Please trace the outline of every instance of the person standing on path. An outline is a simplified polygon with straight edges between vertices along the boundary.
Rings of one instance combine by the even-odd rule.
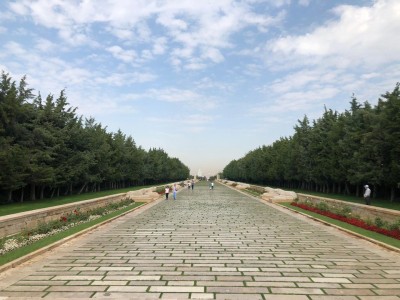
[[[169,193],[170,189],[169,186],[166,186],[165,189],[165,196],[166,198],[164,199],[168,200]]]
[[[211,188],[213,191],[214,187],[214,182],[211,182]]]
[[[371,203],[371,190],[370,190],[368,185],[365,185],[364,188],[365,188],[364,197],[366,205],[370,205]]]
[[[177,189],[176,184],[174,184],[173,189],[173,199],[176,200]]]
[[[194,180],[192,180],[191,183],[191,188],[193,191],[194,187]]]

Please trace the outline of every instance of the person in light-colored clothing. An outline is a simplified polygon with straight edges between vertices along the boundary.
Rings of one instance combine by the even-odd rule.
[[[177,189],[176,184],[174,184],[173,189],[173,199],[176,200]]]
[[[371,191],[368,185],[365,185],[364,188],[365,188],[364,197],[366,205],[370,205],[371,203]]]
[[[168,200],[169,193],[170,191],[170,189],[167,185],[165,188],[165,196],[166,198],[164,199]]]

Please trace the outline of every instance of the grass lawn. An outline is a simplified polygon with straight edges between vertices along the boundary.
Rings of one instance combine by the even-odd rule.
[[[245,190],[241,190],[244,192],[256,197],[258,197],[262,195],[262,193],[257,192],[253,190],[243,189]]]
[[[51,199],[47,198],[42,200],[31,201],[27,201],[22,203],[16,203],[4,204],[0,205],[0,216],[23,212],[32,210],[45,208],[71,203],[102,197],[126,192],[140,189],[145,188],[151,186],[138,186],[136,187],[131,187],[122,189],[112,190],[108,190],[97,192],[86,193],[79,195],[64,196],[56,198]]]
[[[335,225],[364,236],[384,243],[390,245],[394,247],[400,248],[400,240],[395,239],[384,235],[367,230],[351,225],[347,223],[343,222],[324,216],[290,205],[290,203],[278,203],[281,205],[287,207],[291,209],[305,214],[321,220],[331,224]]]
[[[137,207],[143,205],[143,203],[136,202],[129,206],[86,223],[81,224],[71,228],[67,230],[45,238],[31,244],[25,246],[6,253],[0,256],[0,266],[33,252],[74,234],[117,216],[120,215]]]
[[[297,193],[307,194],[317,196],[334,199],[350,202],[362,204],[365,204],[364,199],[360,197],[350,196],[339,194],[329,194],[306,191],[293,189]],[[398,201],[390,202],[390,200],[386,199],[371,199],[372,203],[372,206],[380,207],[383,208],[396,210],[400,210],[400,202]]]

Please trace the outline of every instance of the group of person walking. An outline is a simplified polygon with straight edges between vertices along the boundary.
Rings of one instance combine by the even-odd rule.
[[[177,191],[178,189],[176,184],[174,184],[172,188],[173,199],[176,200]],[[169,199],[169,195],[171,190],[170,186],[166,186],[165,189],[165,199],[167,200]],[[190,181],[192,182],[188,182],[188,189],[194,189],[194,180]]]
[[[172,188],[173,195],[173,199],[176,200],[177,188],[176,184],[174,184]],[[171,187],[167,186],[165,188],[165,196],[166,198],[164,199],[168,200],[169,198],[170,188]]]
[[[188,190],[191,190],[189,189],[193,190],[194,188],[194,180],[192,180],[187,183]]]
[[[167,200],[169,199],[169,195],[171,191],[171,187],[170,186],[166,186],[165,189],[165,200]],[[176,200],[177,191],[178,189],[176,184],[174,184],[172,188],[173,199]],[[187,185],[188,190],[194,190],[194,184],[195,184],[194,180],[192,180],[188,182]],[[213,190],[214,188],[214,183],[215,182],[211,181],[209,186],[210,190]]]

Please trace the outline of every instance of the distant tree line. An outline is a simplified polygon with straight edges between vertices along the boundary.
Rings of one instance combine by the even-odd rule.
[[[2,71],[0,86],[0,200],[9,202],[24,201],[24,199],[34,200],[38,198],[49,197],[109,189],[121,188],[135,185],[150,184],[187,179],[189,175],[189,168],[178,159],[169,157],[162,149],[152,149],[146,151],[136,145],[132,137],[124,135],[121,131],[110,133],[92,118],[83,120],[82,116],[77,116],[76,109],[69,106],[65,92],[61,91],[58,97],[49,94],[44,100],[40,95],[35,96],[32,89],[27,87],[26,79],[22,78],[18,84],[6,73]]]
[[[350,109],[341,114],[326,108],[322,117],[311,122],[306,116],[295,125],[295,132],[293,136],[275,141],[272,145],[260,147],[250,152],[242,158],[232,161],[224,168],[223,173],[224,178],[236,181],[255,183],[329,193],[337,193],[361,195],[365,184],[371,185],[374,196],[389,197],[393,202],[400,187],[400,100],[399,83],[394,90],[386,93],[380,97],[377,104],[374,108],[367,102],[360,104],[354,96],[350,103]]]

